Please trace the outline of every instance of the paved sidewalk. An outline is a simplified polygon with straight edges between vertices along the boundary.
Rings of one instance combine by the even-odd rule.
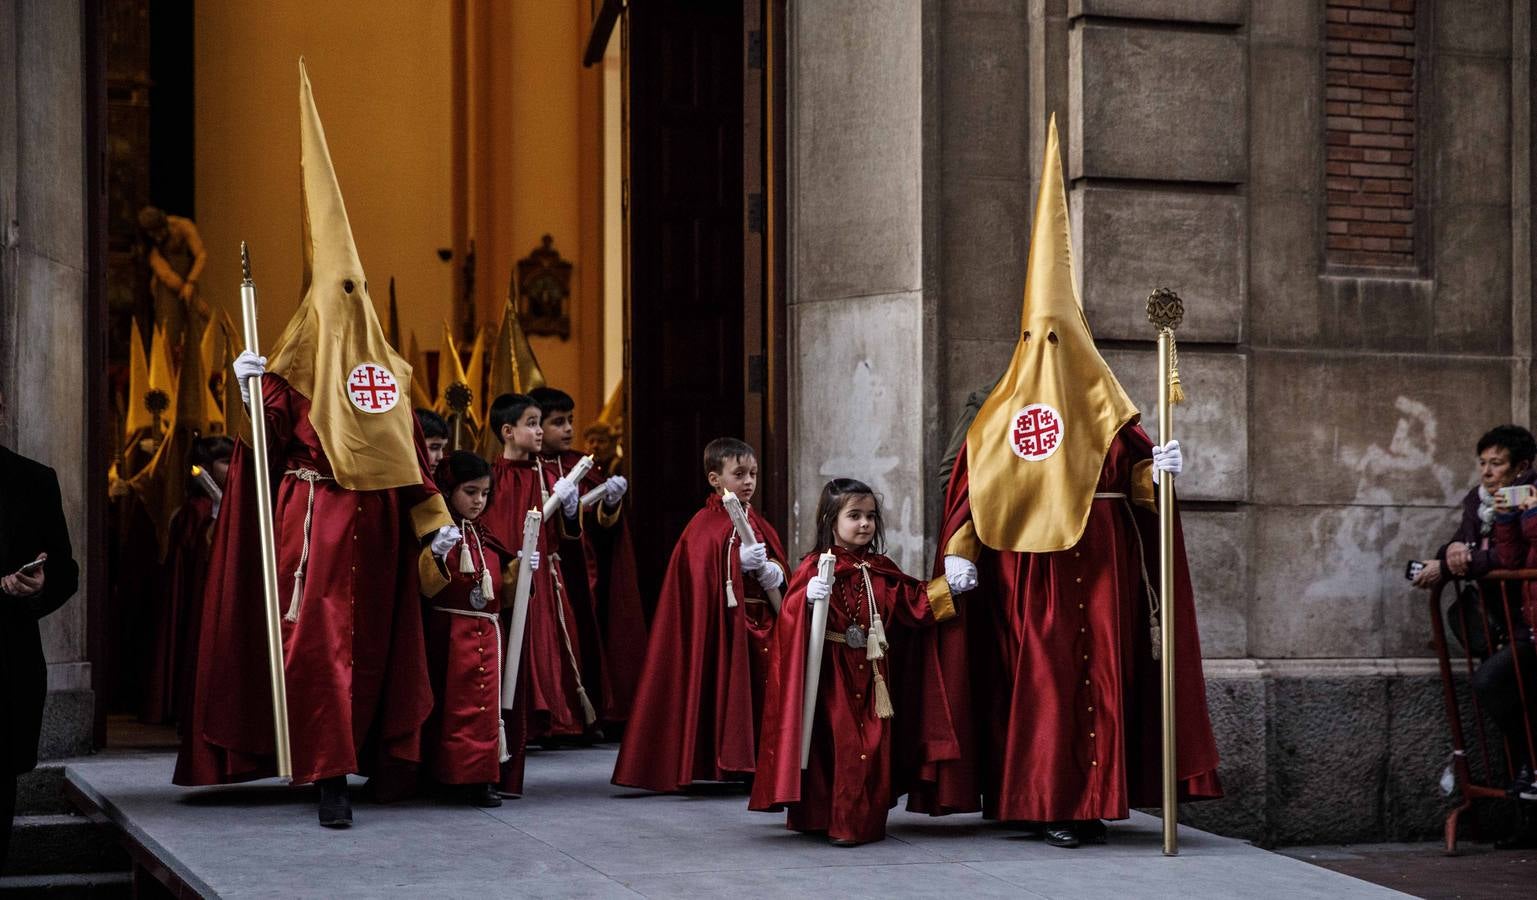
[[[527,777],[529,796],[490,811],[426,800],[382,806],[359,802],[353,829],[329,832],[316,826],[312,790],[265,783],[188,791],[168,784],[173,758],[166,753],[110,754],[73,762],[66,768],[69,781],[193,888],[211,896],[231,898],[498,897],[803,897],[824,894],[848,897],[1178,898],[1390,898],[1402,894],[1230,839],[1182,828],[1180,857],[1161,857],[1158,819],[1140,815],[1111,825],[1109,845],[1061,851],[969,815],[934,819],[894,811],[887,841],[847,850],[784,829],[782,816],[748,812],[743,793],[711,788],[686,796],[652,795],[613,787],[608,781],[615,755],[613,748],[530,752]]]

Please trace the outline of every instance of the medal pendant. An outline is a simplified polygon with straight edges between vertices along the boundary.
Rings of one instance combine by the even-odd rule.
[[[845,633],[846,645],[853,649],[861,649],[865,648],[867,641],[866,634],[857,624],[849,626]]]
[[[475,585],[472,589],[469,595],[469,602],[473,609],[478,610],[483,610],[487,604],[486,599],[479,585]]]

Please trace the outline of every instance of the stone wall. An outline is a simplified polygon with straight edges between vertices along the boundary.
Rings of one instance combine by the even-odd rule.
[[[969,393],[993,381],[1009,360],[1023,283],[1033,197],[1048,116],[1059,119],[1087,315],[1110,363],[1144,411],[1152,412],[1156,364],[1142,302],[1154,286],[1174,287],[1186,301],[1181,365],[1190,402],[1176,411],[1177,435],[1188,445],[1182,501],[1229,802],[1190,809],[1192,822],[1271,842],[1416,837],[1439,827],[1436,779],[1449,745],[1430,664],[1424,596],[1404,584],[1403,561],[1430,553],[1456,526],[1454,505],[1475,480],[1473,442],[1492,424],[1531,421],[1531,13],[1523,1],[1415,2],[1414,263],[1376,270],[1327,257],[1326,4],[1317,0],[910,0],[873,11],[856,4],[797,4],[790,29],[791,304],[803,326],[793,333],[794,497],[809,504],[834,457],[850,474],[881,473],[883,491],[927,515],[901,524],[908,570],[927,569],[937,521],[936,452]],[[807,361],[856,371],[859,400],[808,374]],[[808,319],[816,302],[844,300]],[[838,272],[834,285],[811,272]]]
[[[88,477],[84,451],[87,432],[84,373],[86,282],[84,107],[81,9],[78,3],[47,0],[0,0],[0,239],[0,388],[6,395],[8,417],[0,423],[0,443],[56,468],[76,559],[83,560]],[[49,663],[50,696],[42,748],[45,757],[79,753],[90,748],[92,708],[85,630],[86,599],[83,592],[42,623],[43,647]]]

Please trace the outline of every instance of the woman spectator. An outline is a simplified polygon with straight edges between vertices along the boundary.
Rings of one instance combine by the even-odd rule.
[[[1433,559],[1427,560],[1413,582],[1417,587],[1432,588],[1448,577],[1475,579],[1500,566],[1491,538],[1495,516],[1495,499],[1499,488],[1517,484],[1532,484],[1537,481],[1537,472],[1531,467],[1537,454],[1537,442],[1530,431],[1517,425],[1501,425],[1487,432],[1479,441],[1476,449],[1480,474],[1480,484],[1471,489],[1463,499],[1461,523],[1451,540],[1440,548]]]

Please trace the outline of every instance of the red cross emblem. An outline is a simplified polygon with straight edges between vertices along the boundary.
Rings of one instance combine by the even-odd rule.
[[[363,363],[354,368],[349,376],[347,385],[349,398],[356,408],[367,413],[386,413],[396,406],[400,397],[398,382],[392,372],[382,366],[372,363]]]
[[[1060,446],[1064,431],[1064,424],[1059,412],[1047,404],[1037,403],[1023,408],[1014,415],[1009,434],[1010,447],[1016,456],[1027,461],[1042,461],[1052,456]]]

